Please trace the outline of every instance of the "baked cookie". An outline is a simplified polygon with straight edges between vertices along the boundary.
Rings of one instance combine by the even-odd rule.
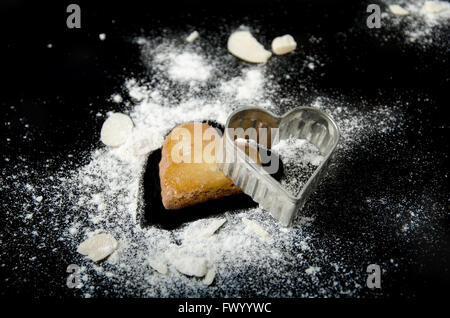
[[[175,127],[166,138],[162,150],[162,156],[159,168],[162,201],[165,209],[179,209],[200,203],[243,192],[239,187],[238,187],[218,169],[215,156],[216,147],[222,144],[217,141],[220,141],[221,137],[216,129],[204,123],[187,123],[182,125]]]

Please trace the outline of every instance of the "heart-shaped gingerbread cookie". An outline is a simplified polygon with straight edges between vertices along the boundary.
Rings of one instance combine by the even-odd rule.
[[[216,149],[222,147],[221,136],[216,129],[204,123],[188,123],[175,127],[166,138],[162,150],[162,157],[159,166],[162,202],[166,209],[179,209],[210,200],[219,198],[243,192],[234,183],[219,170],[216,161]]]

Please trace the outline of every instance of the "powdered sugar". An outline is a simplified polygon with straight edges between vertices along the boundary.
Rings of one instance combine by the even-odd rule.
[[[169,76],[172,80],[183,82],[200,81],[205,81],[211,76],[211,67],[205,63],[203,59],[197,54],[189,52],[176,53],[168,52],[164,52],[156,55],[155,60],[161,70],[166,71]]]
[[[251,100],[256,96],[260,96],[262,93],[264,81],[264,75],[259,68],[250,68],[242,70],[242,76],[234,78],[233,79],[222,84],[220,87],[221,92],[232,96],[238,100]]]
[[[444,1],[405,0],[395,1],[387,0],[384,2],[388,5],[398,5],[409,13],[406,15],[398,16],[387,10],[387,12],[383,13],[382,20],[396,28],[401,29],[409,42],[419,43],[425,45],[432,43],[437,40],[439,40],[439,28],[447,26],[450,20],[450,4]],[[439,10],[430,10],[429,8],[435,6],[441,9]]]
[[[324,159],[319,150],[311,143],[304,139],[298,139],[292,138],[282,140],[273,147],[273,150],[279,154],[283,163],[283,175],[280,181],[282,186],[286,188],[292,195],[297,196],[310,177],[311,177],[315,170]]]

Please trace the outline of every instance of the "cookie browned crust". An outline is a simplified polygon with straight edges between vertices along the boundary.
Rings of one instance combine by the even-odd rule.
[[[221,138],[217,131],[212,127],[204,123],[187,123],[174,128],[166,138],[162,150],[162,156],[159,166],[162,202],[166,209],[179,209],[200,203],[220,198],[234,194],[240,193],[243,191],[238,187],[218,169],[216,160],[206,159],[202,155],[199,162],[194,162],[194,152],[199,149],[203,150],[208,149],[213,150],[207,153],[215,154],[215,145],[210,143],[214,142],[215,138]],[[191,158],[191,162],[182,162],[177,154],[182,153],[174,150],[174,147],[180,151],[180,140],[181,132],[185,133],[189,132],[192,137],[191,141],[184,144],[184,152],[187,147]],[[205,140],[197,140],[194,144],[194,128],[197,124],[197,131],[204,133],[208,130],[209,136],[214,136]],[[172,155],[177,156],[174,161]]]

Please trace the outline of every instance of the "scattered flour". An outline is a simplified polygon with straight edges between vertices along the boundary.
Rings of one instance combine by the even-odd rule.
[[[320,267],[311,266],[309,267],[305,270],[306,273],[310,275],[314,275],[320,271]]]
[[[384,0],[388,8],[387,12],[384,12],[382,16],[382,24],[385,21],[395,28],[401,29],[406,38],[409,42],[419,43],[425,45],[432,43],[439,38],[439,28],[448,26],[450,19],[450,3],[443,1],[404,0],[395,1],[391,0]]]
[[[283,175],[280,181],[281,183],[292,195],[297,196],[303,187],[314,172],[324,159],[319,150],[311,143],[304,139],[298,139],[293,138],[282,140],[271,148],[278,153],[283,163]]]
[[[155,56],[155,61],[160,64],[161,68],[167,68],[167,72],[171,80],[182,82],[205,81],[210,77],[212,71],[212,67],[205,63],[201,56],[195,53],[187,52],[178,53],[164,52],[166,53],[161,53]]]
[[[264,88],[264,75],[259,68],[251,68],[242,70],[242,77],[238,77],[226,82],[221,85],[220,89],[223,93],[233,95],[238,100],[251,100],[256,96],[261,95],[262,91]]]

